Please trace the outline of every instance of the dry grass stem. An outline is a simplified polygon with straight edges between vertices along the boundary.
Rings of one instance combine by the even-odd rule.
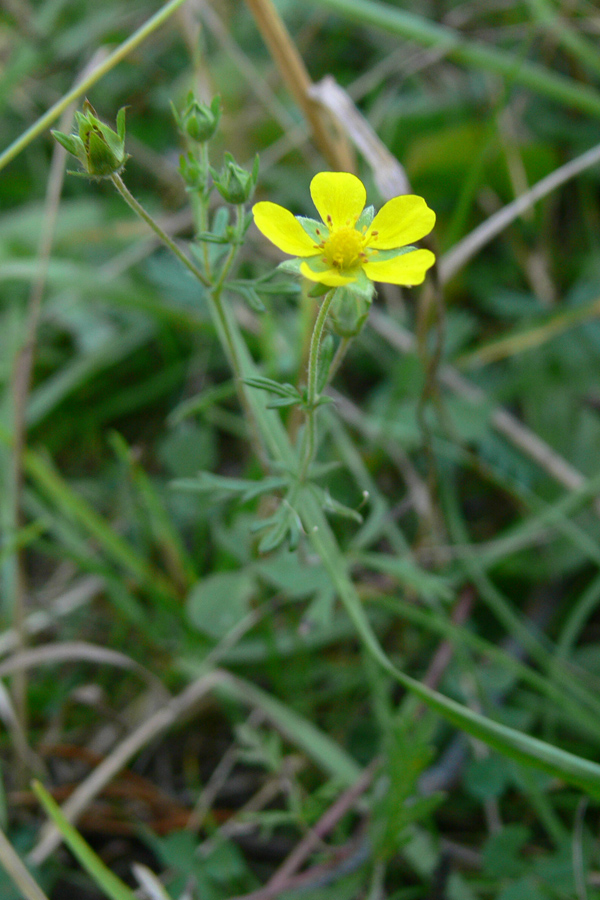
[[[22,861],[2,831],[0,829],[0,863],[7,874],[21,893],[23,900],[48,900],[47,896],[35,881]]]
[[[405,170],[379,138],[371,126],[358,110],[347,92],[330,75],[310,87],[310,95],[332,114],[338,122],[340,128],[344,130],[356,148],[363,156],[370,167],[379,192],[385,200],[399,195],[410,193],[410,186]]]
[[[341,133],[336,134],[330,123],[325,121],[321,110],[310,94],[312,83],[303,61],[278,12],[271,0],[245,0],[254,17],[258,28],[287,86],[310,126],[315,142],[329,163],[335,170],[352,172],[355,168],[354,160],[345,139]]]
[[[67,616],[88,603],[104,591],[104,581],[101,577],[93,575],[83,577],[58,597],[50,603],[48,609],[34,611],[27,616],[24,623],[24,628],[29,637],[36,635],[53,626],[59,619]],[[0,634],[0,658],[14,650],[19,644],[19,637],[13,627]]]
[[[5,677],[16,672],[24,671],[40,665],[78,661],[114,666],[135,672],[163,696],[167,693],[160,679],[145,667],[133,660],[124,653],[84,642],[61,642],[44,646],[40,646],[17,653],[0,663],[0,677]]]
[[[538,182],[528,191],[496,212],[459,242],[440,259],[439,266],[440,280],[444,284],[451,280],[481,249],[510,225],[513,221],[526,212],[541,199],[582,172],[600,162],[600,143],[594,147],[560,167]]]
[[[227,673],[217,670],[200,677],[148,718],[121,742],[76,789],[62,807],[62,812],[70,821],[74,821],[122,768],[145,746],[151,741],[155,740],[174,725],[187,718],[208,694],[217,686],[228,678]],[[29,855],[29,863],[39,865],[53,853],[62,840],[60,832],[52,825],[47,825],[42,832],[41,838]]]

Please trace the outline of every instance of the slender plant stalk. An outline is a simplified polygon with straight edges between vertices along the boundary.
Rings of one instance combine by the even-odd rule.
[[[168,20],[186,0],[171,0],[138,29],[86,77],[69,91],[31,126],[0,155],[0,171],[26,147],[56,121],[72,102],[77,100],[136,48],[149,36]]]
[[[341,365],[352,342],[352,338],[343,337],[337,347],[329,368],[327,383],[331,382],[335,376]]]
[[[580,62],[596,74],[600,74],[600,57],[595,44],[582,35],[572,27],[566,17],[557,13],[553,5],[547,0],[526,0],[536,20],[546,30]]]
[[[38,885],[17,853],[2,831],[0,831],[0,865],[19,891],[21,897],[25,900],[48,900],[47,896]]]
[[[308,367],[306,427],[302,459],[299,471],[298,480],[301,484],[305,479],[314,457],[316,441],[316,416],[318,396],[318,373],[321,343],[325,325],[331,304],[335,295],[335,289],[332,289],[325,295],[317,316],[311,338]]]
[[[112,174],[111,179],[117,190],[131,209],[151,228],[163,243],[208,290],[209,305],[221,340],[234,373],[239,397],[250,427],[251,442],[264,470],[269,470],[269,465],[265,447],[243,384],[243,366],[238,353],[238,348],[231,335],[231,329],[227,314],[222,301],[222,293],[226,278],[235,260],[243,234],[244,218],[244,206],[238,206],[236,212],[237,218],[234,238],[226,259],[214,283],[194,264],[129,191],[119,174]],[[202,213],[199,222],[207,222],[206,213]],[[201,201],[206,207],[206,199]]]
[[[210,282],[203,272],[185,255],[173,240],[161,227],[128,190],[120,175],[112,174],[111,179],[116,188],[130,208],[145,222],[146,222],[159,238],[196,278],[206,287],[210,287]]]

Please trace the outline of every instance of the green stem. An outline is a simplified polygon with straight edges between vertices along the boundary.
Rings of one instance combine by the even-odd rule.
[[[234,376],[240,403],[245,413],[250,430],[251,443],[264,471],[269,471],[269,459],[261,433],[252,405],[249,401],[243,380],[244,374],[244,366],[233,333],[232,324],[230,320],[231,313],[227,309],[223,301],[222,293],[226,278],[234,262],[243,239],[245,211],[243,205],[237,205],[236,210],[236,224],[230,248],[220,272],[209,293],[210,308],[222,344],[227,354]]]
[[[56,121],[69,104],[83,96],[95,84],[168,19],[186,0],[171,0],[127,39],[83,80],[79,82],[4,151],[0,156],[0,171],[37,137]]]
[[[201,144],[200,151],[199,160],[202,166],[204,188],[199,199],[199,229],[201,233],[208,232],[210,187],[208,186],[209,170],[209,154],[207,142]],[[207,242],[203,240],[202,245],[205,268],[208,277],[211,278],[211,265]]]
[[[314,457],[316,441],[316,406],[318,399],[318,373],[321,342],[328,313],[335,294],[334,288],[325,295],[315,322],[310,344],[308,367],[307,402],[306,417],[306,427],[302,459],[298,479],[300,483],[304,481]]]
[[[210,282],[203,272],[184,254],[172,239],[160,226],[128,190],[119,174],[112,174],[111,179],[116,188],[130,208],[144,221],[145,221],[160,239],[174,254],[195,277],[206,287],[210,287]]]
[[[209,289],[208,297],[213,318],[221,341],[226,351],[231,366],[234,372],[239,398],[251,428],[251,439],[254,449],[264,468],[268,469],[268,461],[251,406],[248,401],[243,384],[243,367],[232,333],[231,322],[222,301],[222,292],[225,281],[237,254],[243,233],[244,221],[244,206],[237,206],[237,218],[235,231],[229,252],[216,281],[212,284],[206,275],[187,257],[130,192],[118,174],[112,174],[111,179],[120,194],[129,206],[157,235],[161,240],[202,284]]]
[[[343,337],[338,345],[330,366],[327,379],[327,384],[330,384],[341,365],[345,357],[352,340],[352,338],[347,337]]]
[[[239,205],[236,209],[236,228],[229,251],[218,276],[213,284],[210,295],[214,312],[220,324],[227,354],[234,373],[237,387],[244,407],[246,407],[242,386],[242,370],[236,346],[231,336],[231,330],[221,296],[225,280],[234,262],[241,241],[244,219],[244,207]]]
[[[203,185],[202,189],[192,191],[190,195],[195,228],[198,233],[206,233],[209,229],[209,205],[211,189],[208,184],[209,172],[209,153],[207,143],[202,143],[197,151],[192,141],[188,141],[187,146],[189,151],[193,153],[201,168],[202,175],[200,180]],[[207,242],[201,241],[204,265],[204,270],[209,280],[212,281],[211,272],[211,265]]]

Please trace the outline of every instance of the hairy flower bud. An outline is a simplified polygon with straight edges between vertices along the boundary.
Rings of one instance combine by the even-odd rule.
[[[207,142],[215,133],[218,127],[221,113],[219,96],[214,97],[209,106],[197,100],[191,91],[187,98],[186,105],[180,115],[173,106],[174,116],[178,127],[183,135],[198,143]]]
[[[82,112],[75,112],[76,134],[66,135],[58,131],[51,132],[56,140],[70,153],[78,159],[86,174],[93,178],[105,178],[121,172],[129,155],[125,151],[125,107],[120,109],[117,116],[117,128],[116,132],[98,118],[92,105],[86,99]]]
[[[245,203],[252,197],[257,183],[259,159],[257,155],[251,173],[237,164],[233,156],[229,153],[225,153],[223,166],[220,173],[211,170],[213,175],[215,186],[221,195],[227,202],[238,205]]]

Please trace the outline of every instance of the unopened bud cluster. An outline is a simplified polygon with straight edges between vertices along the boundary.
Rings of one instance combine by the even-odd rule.
[[[216,132],[220,119],[220,97],[215,97],[209,105],[199,102],[190,91],[183,111],[173,110],[177,126],[188,143],[188,152],[180,157],[180,173],[189,191],[208,194],[213,185],[228,204],[241,205],[251,200],[258,178],[258,157],[256,157],[252,170],[248,171],[238,164],[230,153],[225,153],[222,168],[218,171],[209,165],[206,145]],[[89,101],[85,100],[82,112],[75,112],[76,132],[68,135],[58,131],[52,132],[57,141],[78,160],[87,176],[97,179],[108,178],[122,171],[128,158],[125,148],[125,107],[118,112],[116,123],[116,131],[100,120]]]
[[[186,142],[188,149],[180,158],[179,170],[188,190],[208,195],[213,185],[228,203],[240,205],[249,201],[254,193],[258,176],[258,157],[255,162],[252,171],[248,171],[239,165],[230,153],[226,153],[220,172],[209,165],[207,145],[217,131],[221,113],[219,96],[215,97],[209,105],[197,100],[191,91],[187,97],[185,107],[179,112],[173,107],[174,117],[179,130]]]

